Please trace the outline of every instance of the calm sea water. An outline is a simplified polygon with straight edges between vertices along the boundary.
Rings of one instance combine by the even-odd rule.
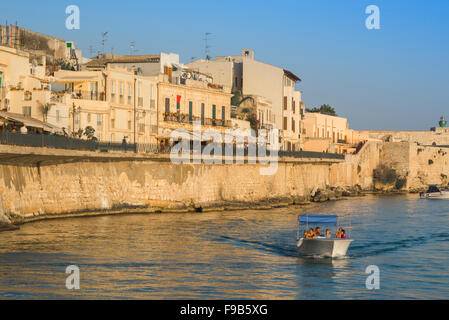
[[[370,197],[372,196],[303,207],[294,207],[263,211],[221,212],[186,214],[158,214],[111,216],[45,221],[25,225],[19,230],[0,234],[0,299],[36,299],[95,299],[336,299],[449,299],[449,201],[421,200],[414,196]],[[297,218],[300,213],[352,214],[352,226],[351,237],[356,240],[351,246],[346,259],[305,259],[298,256],[295,245],[297,228]],[[65,288],[65,270],[68,265],[78,265],[81,273],[81,290],[70,291]],[[380,290],[366,290],[366,267],[376,264],[380,270]]]

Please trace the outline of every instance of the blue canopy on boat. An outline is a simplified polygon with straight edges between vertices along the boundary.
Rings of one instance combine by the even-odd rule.
[[[338,216],[336,215],[317,215],[307,214],[305,215],[301,215],[300,218],[300,225],[305,225],[309,224],[310,225],[333,225],[333,226],[338,224]]]

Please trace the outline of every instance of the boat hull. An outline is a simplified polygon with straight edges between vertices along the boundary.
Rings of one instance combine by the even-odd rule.
[[[301,239],[297,241],[297,246],[301,255],[305,256],[318,257],[332,257],[332,258],[345,256],[350,245],[353,240],[345,239]]]
[[[421,199],[432,199],[439,200],[449,199],[449,192],[447,191],[443,191],[439,192],[423,193],[420,194]]]

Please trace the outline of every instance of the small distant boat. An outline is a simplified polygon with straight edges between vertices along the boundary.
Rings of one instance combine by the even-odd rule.
[[[449,199],[449,191],[445,190],[440,190],[439,186],[435,184],[430,184],[427,191],[424,193],[420,193],[420,198],[423,199]]]
[[[353,240],[349,239],[328,238],[322,237],[318,237],[314,239],[309,239],[299,238],[299,230],[298,232],[297,247],[302,256],[311,257],[329,257],[333,258],[345,256],[349,247]],[[306,226],[306,230],[308,230],[309,226],[338,226],[338,216],[334,215],[313,215],[308,214],[299,216],[299,227]]]

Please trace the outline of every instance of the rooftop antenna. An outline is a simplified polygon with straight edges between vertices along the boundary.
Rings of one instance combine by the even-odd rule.
[[[8,46],[9,44],[9,32],[6,32],[6,40]],[[2,45],[4,40],[1,38],[2,37],[2,33],[0,36],[0,45],[1,43]],[[6,19],[6,22],[5,27],[8,27],[8,22]]]
[[[135,49],[135,41],[132,41],[130,44],[130,54],[132,55],[136,55],[134,54],[140,50]]]
[[[22,39],[19,35],[20,33],[18,31],[18,22],[16,19],[15,25],[16,29],[15,27],[15,41],[16,45],[15,47],[20,49],[22,46]]]
[[[212,47],[209,44],[210,37],[209,39],[209,36],[213,33],[206,32],[205,35],[205,40],[204,38],[205,44],[205,52],[206,60],[211,60],[210,54],[210,50],[208,50]]]
[[[106,39],[107,41],[106,37],[108,34],[108,32],[103,32],[102,35],[102,42],[101,40],[102,46],[102,51],[104,54],[105,50],[105,48],[104,50]]]

